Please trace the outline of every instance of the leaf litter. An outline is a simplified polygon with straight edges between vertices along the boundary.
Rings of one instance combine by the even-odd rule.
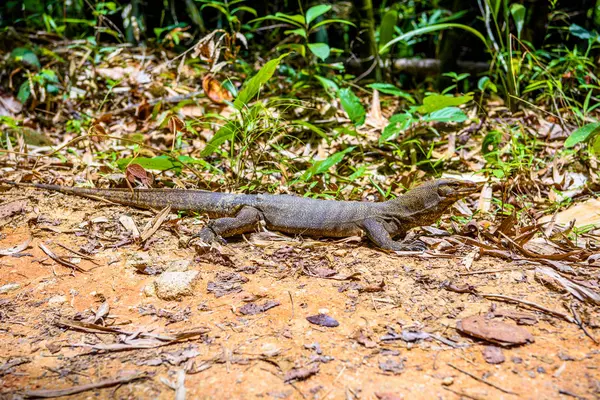
[[[431,246],[427,254],[387,254],[360,243],[360,239],[319,241],[286,237],[232,241],[223,248],[200,254],[182,245],[199,227],[192,218],[169,222],[170,209],[123,217],[128,208],[30,191],[2,191],[0,231],[2,284],[17,282],[18,286],[0,297],[0,321],[11,330],[2,330],[0,373],[5,394],[56,397],[121,385],[135,398],[160,381],[180,397],[200,394],[238,396],[251,388],[261,394],[284,393],[292,385],[303,398],[319,385],[338,398],[355,390],[382,398],[408,396],[424,384],[423,376],[430,372],[429,397],[476,387],[512,395],[535,389],[544,396],[583,393],[594,396],[600,378],[590,366],[597,361],[599,287],[597,257],[598,227],[584,228],[596,222],[595,199],[580,201],[555,215],[547,210],[548,200],[587,197],[596,183],[569,170],[564,159],[530,171],[517,171],[511,179],[492,179],[483,186],[481,193],[458,204],[438,227],[416,231]],[[90,86],[91,94],[48,104],[90,114],[89,131],[37,127],[46,141],[61,145],[52,149],[29,143],[31,136],[19,135],[2,156],[3,179],[30,182],[41,180],[68,185],[93,182],[96,186],[199,187],[209,190],[239,191],[248,182],[265,192],[274,187],[286,192],[362,200],[382,200],[378,187],[397,195],[425,176],[421,170],[402,170],[379,145],[379,132],[391,114],[378,94],[369,97],[368,125],[315,143],[321,128],[307,124],[290,125],[275,138],[257,140],[263,149],[235,166],[213,157],[210,165],[199,156],[223,121],[215,116],[231,115],[230,92],[222,87],[225,33],[216,31],[199,41],[192,55],[205,63],[201,73],[185,63],[163,58],[141,68],[142,49],[120,50],[97,66],[97,86]],[[124,247],[153,255],[194,260],[193,267],[208,276],[192,295],[175,303],[146,296],[142,289],[152,278],[126,268]],[[498,114],[453,135],[457,144],[436,142],[435,157],[450,154],[449,167],[458,159],[471,176],[485,165],[479,132],[490,132],[498,121],[531,130],[527,116],[509,119]],[[346,117],[324,98],[299,111],[295,118],[347,123]],[[56,355],[48,361],[63,371],[93,371],[84,384],[44,376],[39,357],[46,350]],[[530,377],[542,356],[550,359],[545,366],[555,377],[557,386],[549,389],[546,376]],[[9,95],[1,94],[2,113],[15,116],[26,113]],[[341,177],[360,170],[362,162],[372,171],[394,169],[392,174],[359,175],[350,186]],[[94,255],[94,260],[56,255],[54,244]],[[121,168],[93,159],[93,153],[105,153],[126,161]],[[561,133],[542,118],[541,133],[552,141],[561,140]],[[331,361],[313,359],[315,353],[303,344],[318,342]],[[345,150],[357,144],[357,137],[365,137],[363,159]],[[119,78],[106,104],[107,79]],[[55,262],[78,273],[55,274]],[[63,126],[72,119],[57,112],[55,124]],[[90,82],[84,67],[74,70],[82,82]],[[144,372],[118,377],[117,371],[134,368]],[[269,300],[233,307],[248,298],[265,298]],[[261,169],[258,165],[278,165],[281,173]],[[553,157],[549,141],[540,157]],[[320,312],[321,307],[333,310],[336,320]],[[64,55],[63,42],[49,47]],[[162,75],[178,78],[173,88]],[[167,152],[183,141],[177,156]],[[563,362],[562,351],[578,355]],[[82,160],[88,162],[84,173],[77,172]],[[278,123],[262,120],[262,129]],[[65,301],[49,302],[55,296],[63,296]],[[487,363],[498,365],[491,373]],[[209,380],[222,382],[217,389]],[[21,355],[27,342],[27,358]],[[310,179],[301,173],[312,170]]]

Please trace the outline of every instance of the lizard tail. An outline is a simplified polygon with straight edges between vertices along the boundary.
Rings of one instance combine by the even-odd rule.
[[[10,185],[22,187],[30,187],[53,191],[121,204],[141,208],[160,209],[170,205],[173,210],[183,210],[209,213],[217,215],[234,215],[244,206],[252,206],[256,204],[256,196],[250,195],[214,192],[199,190],[175,189],[138,189],[120,188],[112,189],[72,187],[39,183],[27,184],[2,181]]]

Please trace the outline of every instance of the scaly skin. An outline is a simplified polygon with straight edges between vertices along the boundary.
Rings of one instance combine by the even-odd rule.
[[[425,244],[419,241],[408,242],[394,240],[413,228],[433,224],[457,200],[477,191],[478,187],[475,183],[448,179],[442,179],[426,182],[394,200],[377,203],[350,201],[318,200],[288,195],[276,195],[262,194],[254,195],[219,193],[197,190],[163,189],[103,189],[68,187],[42,184],[17,184],[109,201],[140,208],[162,208],[170,205],[175,210],[202,212],[218,218],[212,221],[196,235],[208,243],[227,237],[255,230],[261,220],[265,222],[267,228],[287,233],[329,237],[368,236],[370,240],[383,249],[398,251],[425,250]]]

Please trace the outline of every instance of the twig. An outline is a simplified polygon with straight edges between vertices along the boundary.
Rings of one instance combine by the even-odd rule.
[[[482,398],[471,395],[468,394],[464,392],[458,391],[453,390],[445,386],[442,388],[453,393],[459,396],[460,397],[465,397],[474,400],[483,400]]]
[[[301,396],[304,399],[306,399],[306,397],[302,392],[297,386],[295,386],[294,382],[288,382],[288,384],[292,386]]]
[[[459,273],[460,276],[464,276],[482,274],[494,273],[505,272],[524,269],[527,270],[535,269],[535,267],[525,267],[521,266],[519,267],[515,267],[500,269],[493,269],[489,270],[475,271]]]
[[[545,312],[552,315],[559,317],[571,323],[578,324],[573,318],[566,314],[559,311],[552,310],[545,307],[532,302],[511,297],[499,294],[480,294],[480,295],[486,298],[490,298],[494,299],[511,301],[529,306]]]
[[[598,342],[591,334],[584,325],[578,313],[571,303],[569,307],[571,311],[572,312],[576,323],[583,331],[595,344],[598,344]]]
[[[291,314],[290,321],[292,321],[293,320],[295,315],[294,314],[294,304],[292,295],[290,291],[288,291],[289,299],[290,297],[291,307]]]
[[[517,393],[503,388],[493,383],[479,377],[467,371],[455,366],[450,363],[446,364],[453,368],[460,372],[461,372],[482,383],[486,384],[499,390],[505,393],[513,395],[520,395]]]
[[[147,379],[147,374],[142,373],[126,377],[114,379],[105,380],[90,384],[76,386],[68,389],[58,389],[54,390],[50,389],[46,389],[31,391],[27,391],[20,393],[22,395],[27,398],[52,398],[66,396],[84,392],[91,390],[115,386],[141,379]]]
[[[79,266],[72,263],[58,256],[42,243],[39,243],[38,245],[42,251],[52,259],[58,263],[64,266],[71,268],[80,272],[89,272]]]

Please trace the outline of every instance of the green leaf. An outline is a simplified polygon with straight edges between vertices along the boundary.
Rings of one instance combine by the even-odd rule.
[[[478,80],[478,86],[479,90],[483,91],[489,88],[492,92],[497,93],[497,86],[492,82],[488,76],[484,76]]]
[[[303,28],[299,28],[292,30],[288,30],[284,32],[287,35],[291,34],[295,34],[305,38],[306,40],[307,38],[307,34],[305,29]]]
[[[366,117],[366,112],[358,97],[348,88],[343,88],[338,91],[338,96],[343,108],[348,115],[350,119],[355,126],[363,125]]]
[[[117,166],[121,169],[125,169],[128,165],[133,164],[137,164],[141,166],[145,169],[154,170],[164,171],[173,169],[175,166],[172,159],[166,156],[157,156],[159,157],[146,158],[148,157],[126,158],[117,160]]]
[[[521,4],[517,3],[513,3],[510,8],[510,11],[515,23],[517,31],[517,36],[520,40],[522,30],[524,25],[526,13],[526,8]]]
[[[424,98],[423,105],[419,107],[417,111],[422,114],[429,114],[435,111],[440,110],[446,107],[452,106],[456,106],[464,104],[472,100],[473,99],[473,95],[469,93],[469,94],[462,96],[456,97],[452,97],[446,96],[439,94],[435,94],[428,96]]]
[[[326,91],[331,92],[336,92],[339,90],[339,86],[333,81],[327,78],[323,77],[319,75],[314,75],[314,76],[322,85],[325,89]]]
[[[306,24],[310,25],[311,22],[320,16],[329,11],[332,7],[331,5],[319,5],[311,7],[307,10],[306,15]]]
[[[58,83],[58,78],[56,74],[53,70],[46,69],[42,69],[39,73],[39,75],[43,77],[47,82]]]
[[[595,135],[589,142],[588,147],[590,152],[596,156],[600,156],[600,135]]]
[[[427,122],[459,122],[457,123],[463,122],[467,120],[467,116],[460,108],[456,107],[447,107],[440,110],[435,111],[423,117],[423,120]]]
[[[330,53],[330,48],[327,44],[323,43],[308,43],[308,45],[307,45],[309,49],[313,54],[319,58],[324,61],[329,55]]]
[[[353,23],[349,21],[342,19],[329,19],[321,21],[310,28],[311,31],[314,31],[323,26],[334,23],[340,23],[348,25],[355,27],[356,25]]]
[[[576,24],[571,24],[569,28],[569,32],[573,35],[581,39],[590,39],[595,37],[595,35],[592,35],[589,31],[582,27]]]
[[[469,26],[461,24],[453,23],[444,23],[440,24],[430,25],[407,32],[384,44],[379,50],[379,54],[383,54],[393,45],[398,42],[407,40],[415,36],[436,31],[443,30],[451,28],[459,28],[471,33],[481,40],[481,41],[489,51],[488,44],[484,36],[480,32],[473,28]]]
[[[412,104],[416,104],[414,98],[408,93],[401,90],[392,84],[386,83],[372,83],[372,84],[365,85],[370,88],[375,89],[383,93],[397,96],[401,97],[405,99]]]
[[[273,75],[282,59],[290,53],[286,53],[275,59],[269,61],[261,68],[257,74],[245,82],[238,96],[234,102],[234,106],[237,110],[241,110],[245,106],[257,95],[262,85],[264,85]]]
[[[29,80],[26,80],[26,81],[22,83],[19,89],[19,91],[17,95],[18,100],[23,104],[25,104],[29,98],[31,94],[30,86],[29,84]]]
[[[318,135],[324,139],[328,141],[330,141],[331,138],[320,128],[309,122],[301,120],[293,120],[292,123],[306,128],[310,130]]]
[[[202,10],[207,7],[209,7],[214,8],[218,10],[223,14],[227,16],[229,16],[230,15],[226,8],[221,5],[214,3],[208,3],[201,6],[200,10],[201,9]]]
[[[10,57],[15,61],[22,62],[27,65],[40,69],[41,65],[35,53],[30,50],[26,48],[19,47],[14,49],[11,53]]]
[[[256,18],[257,14],[257,11],[254,9],[250,7],[246,6],[241,6],[232,10],[231,9],[231,14],[236,14],[236,13],[241,11],[245,11],[249,13],[254,15]]]
[[[268,16],[257,18],[250,21],[250,23],[259,22],[261,22],[267,20],[273,20],[283,22],[289,24],[291,24],[299,28],[304,28],[304,24],[303,23],[299,23],[294,20],[277,16],[272,15],[268,15]]]
[[[384,45],[389,42],[393,39],[394,32],[398,19],[398,13],[395,9],[390,9],[383,15],[379,31],[379,49],[381,50]],[[384,52],[379,53],[383,55],[385,54],[390,50],[387,48]]]
[[[237,131],[241,128],[237,121],[229,121],[217,131],[207,144],[205,148],[201,151],[201,156],[205,157],[210,155],[216,151],[222,144],[229,140],[233,140]]]
[[[486,134],[482,142],[482,152],[485,158],[488,162],[492,162],[497,159],[497,152],[500,148],[502,141],[503,136],[501,132],[496,130],[492,130]]]
[[[339,152],[335,153],[324,160],[316,161],[305,173],[302,178],[306,180],[310,179],[312,176],[324,173],[328,171],[332,167],[342,161],[345,155],[350,152],[354,150],[355,146],[351,146],[344,150]]]
[[[277,17],[283,18],[298,24],[301,24],[303,27],[306,23],[304,16],[299,14],[295,15],[290,15],[278,12],[274,15]]]
[[[415,120],[412,115],[408,113],[402,114],[396,114],[391,117],[388,125],[384,129],[379,139],[379,144],[395,138],[401,133],[409,128]]]
[[[570,148],[574,147],[578,143],[586,141],[596,134],[600,131],[600,123],[591,123],[579,128],[571,133],[571,134],[566,140],[564,144],[564,148]]]
[[[304,45],[302,44],[296,43],[292,43],[290,44],[285,44],[277,46],[277,51],[284,50],[289,50],[294,51],[301,55],[303,57],[305,57],[306,53],[306,49]]]

